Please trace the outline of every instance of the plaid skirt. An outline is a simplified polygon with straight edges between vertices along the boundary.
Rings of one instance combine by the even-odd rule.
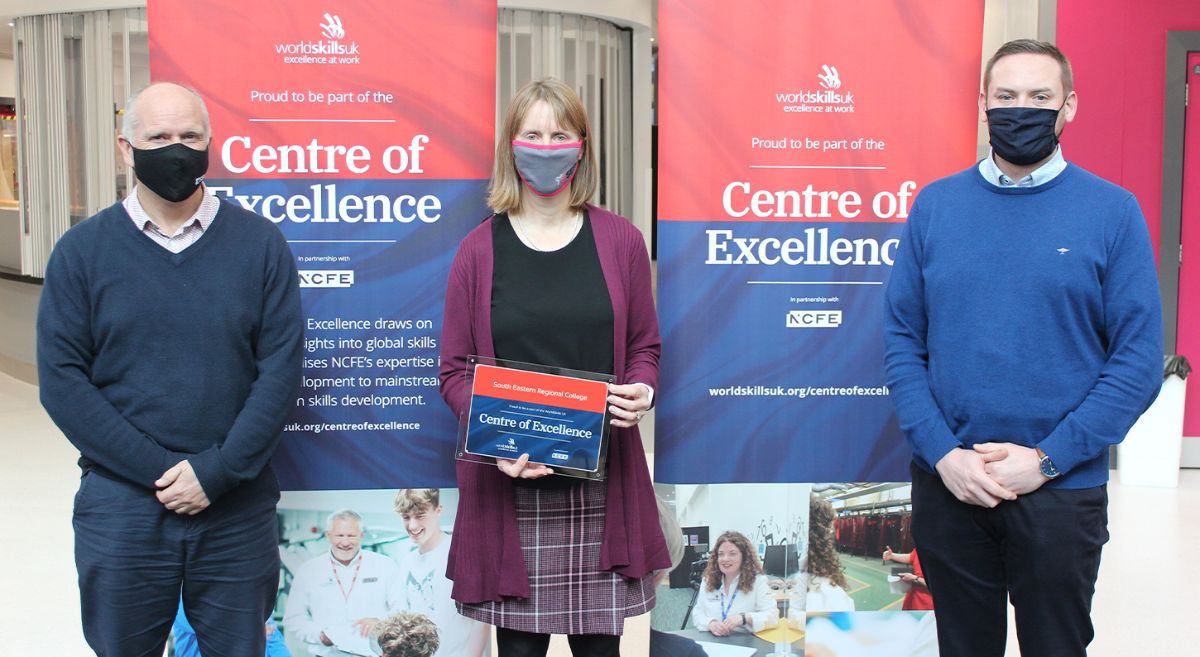
[[[531,588],[530,598],[506,598],[501,601],[458,605],[461,615],[506,629],[547,634],[622,634],[624,618],[649,612],[654,606],[653,574],[634,580],[614,573],[599,570],[601,541],[604,527],[606,490],[604,482],[581,481],[566,488],[552,488],[514,485],[514,500],[522,550]]]

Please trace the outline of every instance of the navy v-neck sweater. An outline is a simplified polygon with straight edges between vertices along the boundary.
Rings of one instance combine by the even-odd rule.
[[[153,490],[155,480],[183,458],[189,460],[210,501],[260,474],[270,459],[301,380],[303,326],[296,268],[289,247],[278,229],[264,218],[223,201],[213,222],[197,242],[176,255],[141,234],[119,202],[69,230],[56,245],[48,264],[38,317],[38,361],[41,401],[57,425],[81,453],[80,468],[100,470]]]

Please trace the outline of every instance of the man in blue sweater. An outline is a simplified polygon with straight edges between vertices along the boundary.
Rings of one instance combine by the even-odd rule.
[[[1012,595],[1022,656],[1083,657],[1093,636],[1090,609],[1103,544],[1107,541],[1106,488],[1109,445],[1120,442],[1161,386],[1162,326],[1156,270],[1146,224],[1134,195],[1065,161],[1057,138],[1078,109],[1068,61],[1052,44],[1020,39],[1003,45],[987,64],[978,107],[991,135],[992,153],[975,166],[926,186],[912,206],[887,292],[886,333],[887,378],[901,424],[913,450],[913,531],[934,602],[941,656],[993,657],[1005,654],[1007,598]]]
[[[270,221],[206,194],[202,184],[211,134],[206,108],[197,93],[172,83],[149,85],[129,101],[118,145],[140,181],[129,197],[70,229],[58,242],[48,264],[38,317],[38,358],[41,401],[56,424],[79,450],[82,475],[73,517],[84,635],[100,656],[161,655],[181,596],[205,656],[261,656],[264,651],[263,624],[274,605],[279,571],[275,506],[280,492],[269,462],[300,381],[303,329],[296,269],[286,241]]]

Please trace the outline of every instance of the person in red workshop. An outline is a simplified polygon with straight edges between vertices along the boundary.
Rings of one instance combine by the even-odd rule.
[[[913,573],[902,573],[899,578],[910,585],[902,603],[902,610],[934,610],[933,601],[919,559],[916,548],[908,553],[895,553],[888,545],[882,556],[883,560],[912,565]]]
[[[530,462],[527,454],[516,460],[499,459],[495,465],[458,461],[460,499],[446,571],[461,614],[496,626],[499,651],[503,657],[546,655],[551,634],[566,634],[574,655],[617,656],[625,618],[650,611],[654,604],[653,572],[670,564],[637,425],[652,403],[658,372],[660,339],[651,290],[650,266],[643,235],[627,220],[590,204],[600,177],[589,120],[577,93],[562,82],[548,79],[531,82],[517,92],[506,112],[497,146],[488,202],[494,213],[462,241],[451,268],[446,296],[440,371],[442,396],[458,418],[463,417],[471,401],[470,355],[612,374],[618,383],[610,385],[608,401],[613,427],[604,482],[555,476],[552,468]]]

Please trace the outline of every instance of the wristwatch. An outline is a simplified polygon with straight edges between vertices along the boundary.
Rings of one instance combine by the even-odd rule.
[[[1050,479],[1054,479],[1060,476],[1061,472],[1058,470],[1049,456],[1045,454],[1041,448],[1035,448],[1039,459],[1039,469],[1042,475]]]

